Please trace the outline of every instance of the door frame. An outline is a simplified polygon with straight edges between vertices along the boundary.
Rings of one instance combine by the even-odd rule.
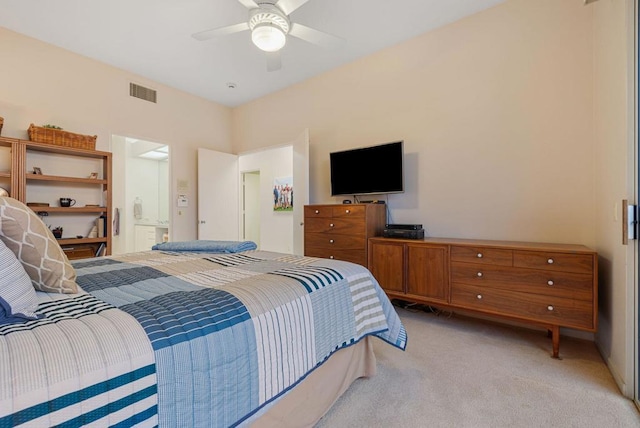
[[[639,201],[640,177],[638,173],[638,166],[640,162],[640,143],[639,139],[640,113],[639,105],[640,101],[640,76],[638,64],[640,60],[640,17],[639,0],[628,1],[629,13],[629,23],[631,47],[629,66],[630,82],[630,87],[632,94],[630,120],[631,124],[630,129],[632,144],[633,155],[629,156],[633,165],[629,165],[631,174],[632,194],[635,200],[633,203],[637,205]],[[633,304],[633,325],[630,329],[633,340],[633,345],[630,350],[633,370],[633,389],[632,400],[640,410],[640,278],[638,273],[640,269],[640,253],[638,249],[638,239],[630,241],[629,249],[633,263],[629,263],[628,275],[632,282],[633,286],[629,287],[632,296],[630,300]]]

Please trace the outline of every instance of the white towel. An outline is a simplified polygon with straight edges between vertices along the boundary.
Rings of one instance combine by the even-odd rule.
[[[137,219],[141,219],[142,217],[142,203],[140,202],[135,202],[134,205],[134,217]]]

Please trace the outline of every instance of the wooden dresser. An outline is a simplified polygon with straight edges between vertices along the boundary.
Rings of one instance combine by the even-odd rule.
[[[385,227],[386,219],[386,204],[332,204],[330,205],[305,205],[304,210],[304,221],[305,245],[304,254],[308,256],[342,260],[367,266],[368,238],[380,235]]]
[[[369,268],[389,297],[429,304],[440,307],[466,310],[543,326],[551,330],[554,358],[559,356],[559,327],[565,327],[594,332],[597,327],[597,254],[586,247],[578,245],[431,238],[416,240],[374,238],[369,241]]]

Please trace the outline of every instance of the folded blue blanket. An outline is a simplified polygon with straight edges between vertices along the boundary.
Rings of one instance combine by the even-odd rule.
[[[252,241],[228,241],[206,240],[194,240],[192,241],[168,242],[156,244],[152,248],[152,250],[175,251],[195,252],[206,253],[234,253],[251,250],[255,250],[258,246]]]

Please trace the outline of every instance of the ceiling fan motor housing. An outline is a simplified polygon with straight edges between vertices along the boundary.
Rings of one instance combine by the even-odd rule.
[[[268,3],[266,4],[260,4],[258,8],[251,9],[249,13],[249,26],[252,31],[257,27],[263,25],[268,25],[278,27],[286,36],[290,29],[290,22],[288,18],[277,6]]]

